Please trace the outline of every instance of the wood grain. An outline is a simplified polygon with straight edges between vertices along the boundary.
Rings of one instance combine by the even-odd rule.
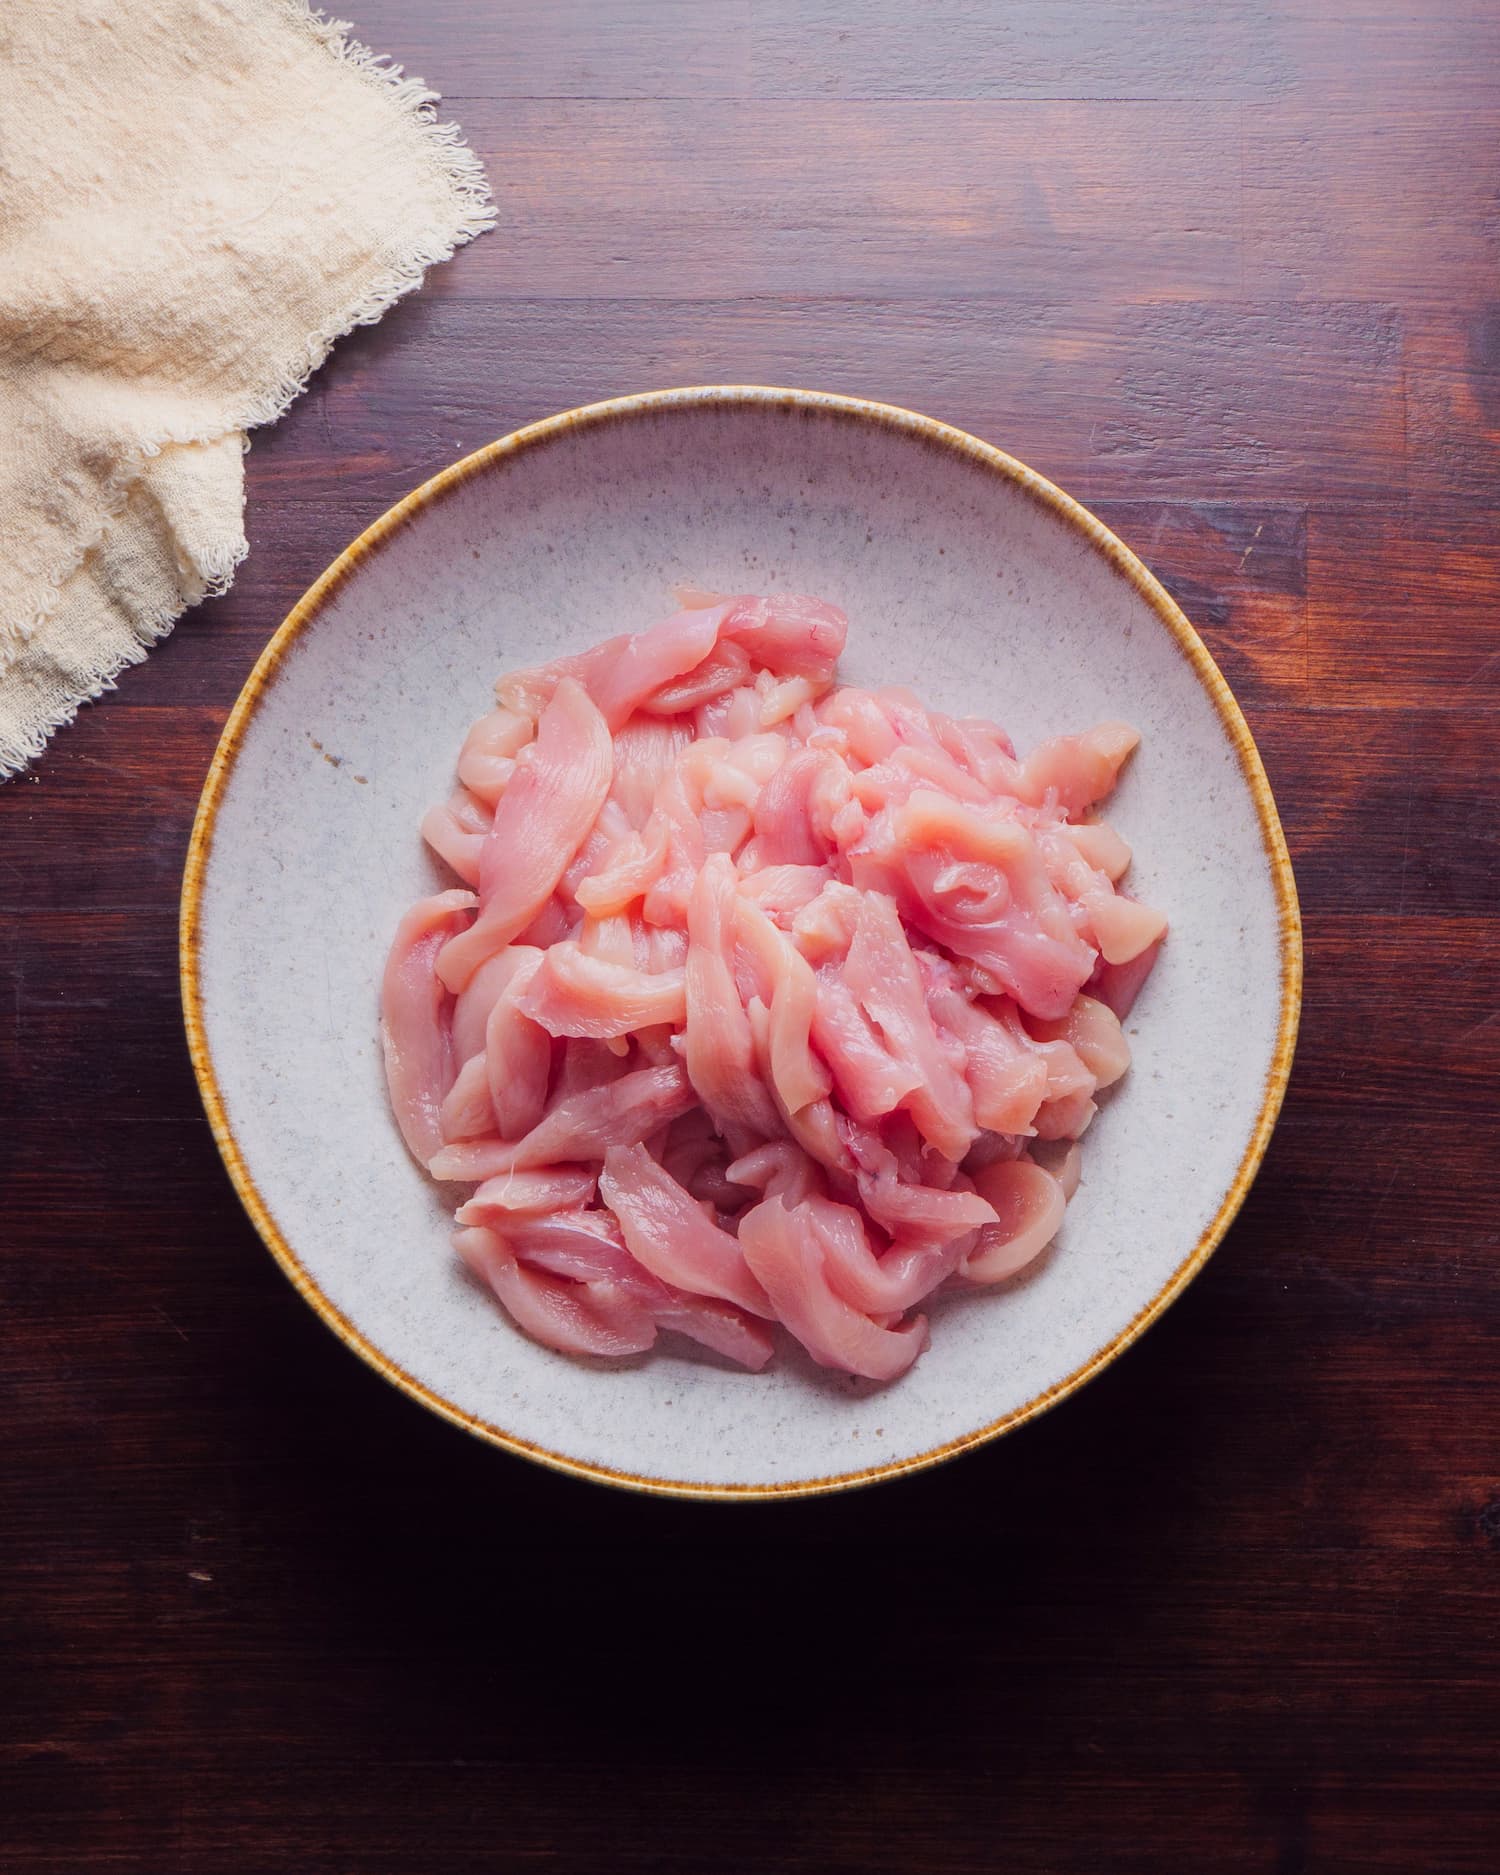
[[[1047,293],[1068,261],[1093,253],[1130,290],[1147,297],[1234,297],[1241,278],[1240,126],[1235,112],[1167,114],[1146,102],[832,99],[811,110],[805,100],[470,100],[465,121],[504,187],[506,227],[476,258],[460,291],[685,297],[775,293],[962,294],[987,275],[1020,292]],[[1057,153],[1045,167],[1033,160],[1041,146]],[[615,238],[587,238],[602,225]]]
[[[485,1875],[523,1869],[983,1875],[1493,1875],[1500,1832],[1500,1187],[1492,1123],[1499,1077],[1500,215],[1492,183],[1500,101],[1500,12],[1478,0],[1271,0],[895,5],[893,0],[559,0],[552,6],[367,0],[358,30],[440,86],[495,176],[503,225],[335,356],[249,459],[251,556],[238,578],[0,795],[0,1405],[8,1434],[0,1479],[0,1867],[24,1875]],[[176,1007],[176,892],[197,793],[227,709],[271,629],[337,549],[421,477],[520,422],[623,389],[727,378],[810,384],[904,401],[1001,443],[1099,509],[1182,599],[1247,707],[1283,811],[1307,917],[1308,993],[1293,1086],[1262,1174],[1212,1266],[1145,1341],[1056,1414],[949,1469],[848,1499],[736,1510],[634,1501],[509,1462],[423,1415],[337,1347],[273,1267],[232,1197],[199,1107]]]
[[[1309,502],[1336,487],[1340,503],[1387,505],[1406,485],[1402,322],[1390,308],[1356,303],[1275,306],[1040,304],[983,298],[532,299],[474,306],[433,294],[407,303],[371,332],[351,336],[316,382],[316,422],[279,425],[251,456],[257,487],[285,500],[368,499],[376,513],[425,475],[518,423],[620,392],[699,382],[803,383],[915,405],[1000,443],[1089,502],[1138,498],[1145,484],[1156,499]]]

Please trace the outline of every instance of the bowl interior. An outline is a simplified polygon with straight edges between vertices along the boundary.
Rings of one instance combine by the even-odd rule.
[[[196,939],[203,1036],[240,1175],[252,1183],[276,1246],[316,1305],[386,1371],[459,1417],[568,1465],[648,1483],[771,1491],[919,1462],[1029,1409],[1099,1362],[1196,1266],[1274,1109],[1287,1052],[1280,903],[1273,856],[1241,756],[1200,672],[1152,602],[1074,522],[982,456],[913,421],[836,403],[700,395],[554,424],[542,438],[474,462],[367,546],[284,641],[239,732],[206,839]],[[827,1374],[787,1349],[764,1375],[748,1376],[674,1346],[622,1367],[566,1360],[527,1341],[463,1272],[449,1246],[449,1205],[406,1156],[385,1103],[377,1035],[376,992],[386,944],[404,906],[445,879],[418,839],[420,813],[449,790],[457,747],[498,674],[639,626],[670,610],[667,588],[680,580],[728,590],[807,589],[844,606],[851,619],[847,680],[910,684],[937,707],[997,718],[1020,745],[1109,716],[1133,721],[1144,738],[1109,815],[1136,850],[1132,889],[1169,912],[1173,933],[1128,1026],[1135,1062],[1085,1139],[1084,1180],[1054,1251],[1013,1285],[935,1304],[932,1348],[903,1381],[887,1389]]]

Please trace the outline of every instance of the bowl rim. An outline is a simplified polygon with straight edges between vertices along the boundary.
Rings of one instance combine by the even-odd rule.
[[[290,611],[262,650],[230,712],[208,770],[192,828],[182,884],[179,931],[180,992],[192,1065],[216,1145],[242,1205],[279,1267],[324,1323],[374,1370],[434,1413],[489,1443],[555,1470],[645,1494],[701,1500],[759,1500],[828,1494],[927,1469],[1010,1432],[1067,1398],[1117,1358],[1156,1321],[1202,1269],[1237,1214],[1262,1160],[1288,1084],[1300,1013],[1303,963],[1301,924],[1295,880],[1275,801],[1253,736],[1231,689],[1185,614],[1140,559],[1082,504],[1016,458],[956,427],[897,405],[834,393],[762,385],[719,384],[632,393],[575,408],[523,426],[443,469],[389,508],[335,558]],[[208,1044],[201,987],[202,897],[220,804],[249,724],[292,644],[363,564],[420,516],[476,477],[573,434],[672,410],[750,406],[785,410],[885,428],[961,456],[998,475],[1080,534],[1154,611],[1199,679],[1234,749],[1257,811],[1261,837],[1278,904],[1280,995],[1277,1032],[1259,1109],[1237,1169],[1206,1228],[1163,1285],[1113,1338],[1072,1372],[1007,1414],[917,1454],[845,1472],[762,1483],[711,1483],[633,1473],[557,1452],[483,1419],[429,1388],[362,1333],[326,1296],[278,1226],[232,1131]]]

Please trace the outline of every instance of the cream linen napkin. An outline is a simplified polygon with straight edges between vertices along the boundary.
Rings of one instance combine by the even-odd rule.
[[[375,320],[432,265],[494,222],[483,170],[452,127],[434,122],[431,93],[345,37],[345,27],[286,0],[0,0],[0,777],[17,771],[127,664],[138,662],[188,605],[227,586],[246,548],[242,525],[244,432],[283,411],[343,331]]]

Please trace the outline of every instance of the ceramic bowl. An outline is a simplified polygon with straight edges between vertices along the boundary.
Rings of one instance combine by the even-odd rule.
[[[913,413],[848,398],[761,388],[710,387],[623,398],[534,424],[453,466],[392,509],[338,558],[276,632],[231,715],[202,796],[183,889],[182,974],[189,1044],[214,1133],[239,1194],[276,1259],[327,1324],[386,1377],[448,1419],[507,1449],[589,1478],[677,1495],[774,1496],[838,1489],[933,1464],[1017,1426],[1079,1387],[1134,1340],[1200,1270],[1232,1219],[1262,1156],[1287,1081],[1299,1000],[1301,946],[1293,881],[1272,797],[1244,718],[1201,642],[1157,581],[1098,521],[1041,477],[977,439]],[[841,604],[851,619],[846,678],[909,684],[939,708],[996,717],[1020,745],[1106,717],[1131,720],[1144,739],[1108,812],[1135,849],[1132,888],[1171,917],[1171,938],[1128,1024],[1135,1062],[1085,1139],[1084,1178],[1055,1247],[1031,1273],[1002,1288],[935,1302],[931,1348],[903,1380],[885,1389],[816,1369],[791,1346],[759,1377],[669,1350],[618,1367],[563,1358],[528,1341],[464,1272],[450,1246],[448,1201],[406,1156],[386,1104],[377,1034],[377,984],[399,912],[443,877],[417,836],[423,808],[447,794],[458,745],[501,671],[571,651],[661,616],[678,581],[724,590],[809,590]]]

